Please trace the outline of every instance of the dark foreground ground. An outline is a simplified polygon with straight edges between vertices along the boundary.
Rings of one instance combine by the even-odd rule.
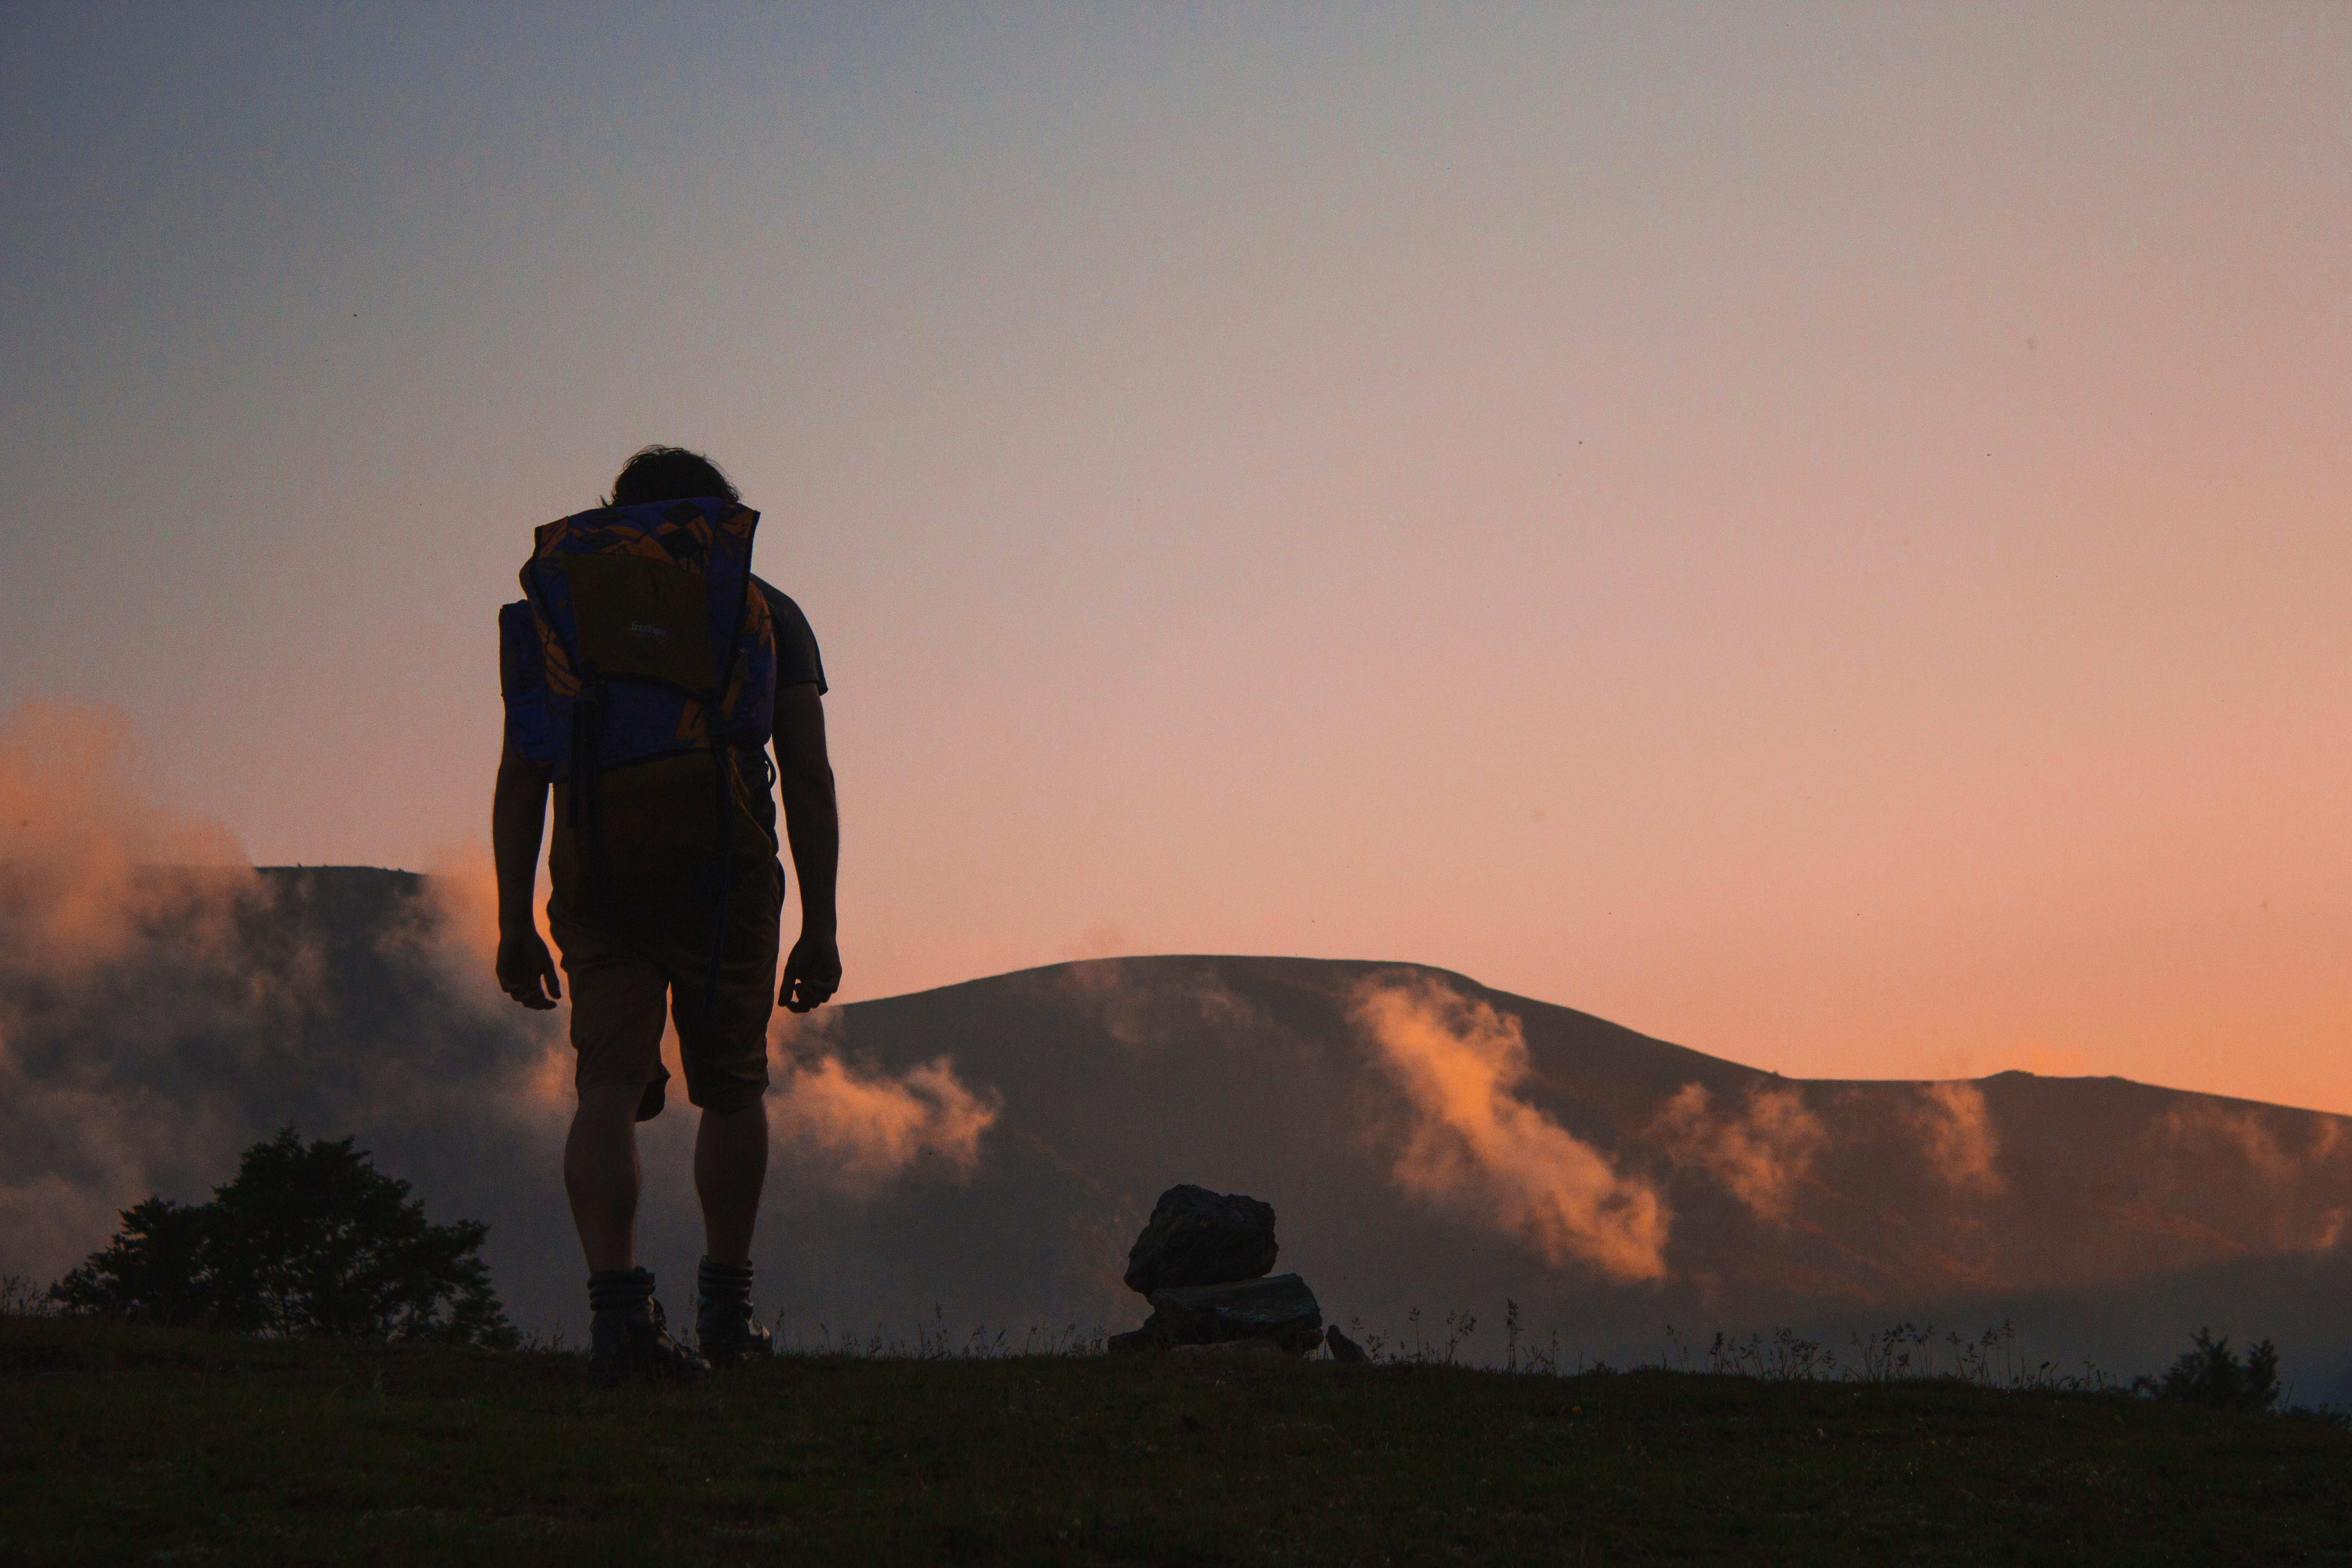
[[[845,1563],[2064,1562],[2299,1563],[2352,1560],[2352,1436],[2311,1418],[2228,1415],[2106,1394],[1997,1393],[1950,1384],[1853,1386],[1643,1373],[1564,1377],[1213,1357],[903,1361],[793,1358],[698,1389],[588,1389],[575,1357],[320,1347],[16,1319],[0,1321],[0,1557],[12,1562],[702,1563],[760,1560]]]

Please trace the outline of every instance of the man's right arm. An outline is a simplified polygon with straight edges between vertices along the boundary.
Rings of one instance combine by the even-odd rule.
[[[497,773],[492,816],[492,837],[497,882],[499,937],[496,963],[499,984],[519,1005],[540,1010],[551,1010],[562,994],[557,965],[537,930],[533,910],[537,871],[551,781],[550,770],[522,755],[510,743],[505,746]]]

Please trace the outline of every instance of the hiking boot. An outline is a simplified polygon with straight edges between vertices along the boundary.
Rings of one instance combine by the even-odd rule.
[[[698,1314],[697,1338],[701,1355],[713,1369],[729,1367],[747,1361],[764,1360],[772,1354],[772,1337],[770,1329],[759,1323],[749,1303],[709,1305]]]
[[[710,1367],[699,1353],[677,1343],[667,1331],[665,1313],[657,1301],[647,1300],[640,1309],[597,1311],[593,1316],[589,1372],[592,1380],[608,1388],[632,1378],[657,1381],[693,1382],[707,1374]]]
[[[752,1265],[719,1265],[705,1258],[698,1273],[698,1341],[702,1353],[713,1367],[723,1367],[772,1354],[772,1331],[758,1322],[751,1299]]]

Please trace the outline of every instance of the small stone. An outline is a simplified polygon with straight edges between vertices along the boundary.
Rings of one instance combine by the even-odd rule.
[[[1273,1278],[1198,1287],[1161,1289],[1150,1294],[1153,1320],[1146,1328],[1157,1332],[1162,1344],[1208,1344],[1244,1339],[1266,1340],[1297,1353],[1308,1353],[1324,1342],[1319,1305],[1299,1275],[1288,1274]]]
[[[1340,1331],[1335,1323],[1326,1329],[1324,1340],[1336,1362],[1366,1363],[1370,1359],[1362,1347]]]
[[[1131,1248],[1124,1283],[1145,1297],[1161,1289],[1209,1286],[1258,1279],[1271,1271],[1278,1253],[1273,1206],[1244,1194],[1220,1195],[1197,1185],[1181,1184],[1162,1193],[1149,1221]]]

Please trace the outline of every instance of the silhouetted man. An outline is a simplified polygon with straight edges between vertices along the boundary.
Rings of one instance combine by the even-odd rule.
[[[608,1382],[632,1372],[684,1377],[771,1349],[752,1310],[750,1253],[768,1158],[766,1034],[775,1002],[802,1013],[827,1001],[840,984],[835,903],[838,826],[821,699],[826,688],[815,639],[796,605],[749,572],[756,517],[713,463],[683,449],[649,446],[624,466],[605,506],[541,527],[522,578],[527,598],[501,611],[501,671],[507,730],[492,814],[501,932],[496,968],[502,989],[525,1007],[552,1009],[562,987],[532,917],[537,866],[551,787],[558,792],[548,917],[571,985],[578,1104],[564,1152],[564,1184],[590,1271],[593,1373]],[[698,1355],[667,1334],[649,1271],[635,1265],[635,1226],[641,1176],[633,1125],[661,1111],[668,1075],[659,1055],[666,1015],[676,1026],[688,1100],[701,1110],[693,1167],[707,1237],[698,1283]],[[764,745],[769,743],[801,899],[802,931],[776,981],[783,880]]]

